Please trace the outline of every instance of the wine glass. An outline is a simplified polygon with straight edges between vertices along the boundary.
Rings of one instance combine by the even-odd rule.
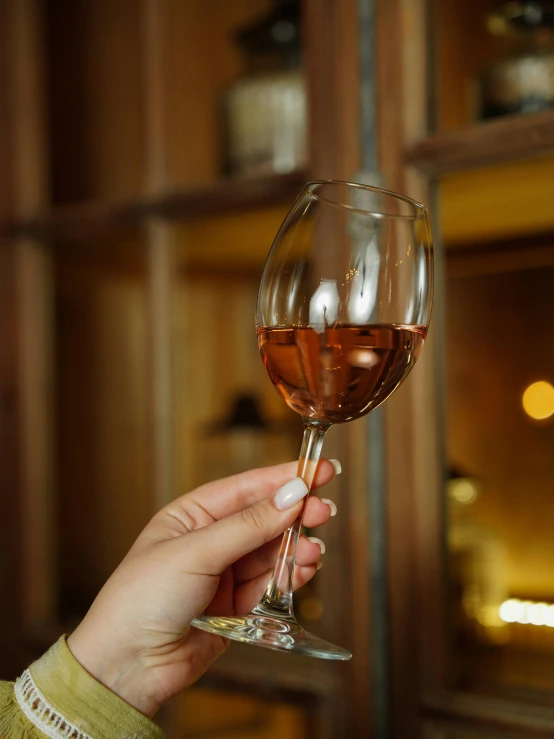
[[[429,323],[433,288],[433,267],[431,233],[426,207],[407,197],[364,185],[330,180],[307,183],[280,227],[267,259],[259,288],[256,322],[259,346],[266,370],[276,389],[290,407],[302,416],[305,428],[297,475],[311,488],[325,435],[331,425],[355,420],[380,405],[407,377],[422,349]],[[327,659],[351,659],[351,653],[303,630],[293,612],[292,584],[296,547],[302,523],[302,514],[284,535],[274,572],[260,603],[247,615],[235,617],[202,616],[192,622],[195,627],[250,644]]]

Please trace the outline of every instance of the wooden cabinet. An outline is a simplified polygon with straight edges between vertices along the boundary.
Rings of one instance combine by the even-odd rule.
[[[254,178],[224,178],[218,107],[223,91],[241,74],[242,63],[230,33],[270,5],[266,0],[207,3],[172,0],[57,2],[0,2],[0,161],[3,165],[0,231],[0,305],[3,339],[0,351],[1,570],[8,597],[2,601],[0,639],[4,676],[13,675],[61,629],[71,627],[154,510],[202,480],[206,430],[244,389],[257,394],[268,417],[281,422],[288,417],[258,362],[253,321],[257,284],[267,250],[287,208],[306,178],[364,179],[406,193],[429,204],[434,220],[437,289],[432,328],[422,358],[407,383],[371,417],[332,432],[326,452],[341,459],[345,472],[328,493],[339,502],[340,515],[328,526],[326,563],[310,592],[315,631],[352,649],[355,658],[348,666],[289,660],[250,649],[230,651],[198,689],[198,705],[237,705],[229,725],[271,736],[259,721],[259,701],[269,699],[275,726],[295,736],[456,737],[551,736],[554,732],[551,692],[551,555],[552,428],[549,418],[533,422],[522,408],[522,394],[534,381],[554,382],[550,330],[554,290],[554,114],[550,111],[479,123],[472,100],[476,74],[502,52],[483,31],[482,18],[494,3],[410,0],[304,0],[303,53],[309,104],[309,170]],[[224,728],[187,722],[189,696],[161,716],[170,736]]]
[[[554,523],[549,502],[554,483],[551,467],[552,419],[547,400],[539,401],[540,410],[529,410],[524,394],[538,382],[554,384],[554,360],[547,337],[553,312],[551,199],[554,189],[552,166],[554,119],[551,111],[478,122],[470,95],[478,73],[503,52],[484,32],[484,17],[493,5],[485,2],[463,3],[437,0],[426,8],[427,27],[416,34],[406,30],[398,80],[403,90],[398,106],[413,98],[412,85],[429,100],[427,129],[413,136],[407,124],[418,112],[405,112],[406,127],[389,149],[402,152],[403,176],[394,185],[415,194],[417,187],[433,208],[437,263],[437,296],[430,342],[412,381],[387,403],[390,483],[387,487],[391,648],[388,653],[391,680],[389,736],[462,737],[551,736],[554,730],[551,695],[549,610],[554,591],[549,544]],[[414,80],[411,61],[416,37],[427,47],[425,84]],[[396,22],[400,28],[410,6],[396,3]],[[409,469],[400,493],[397,468],[402,465]],[[400,542],[400,530],[408,528],[411,533]]]

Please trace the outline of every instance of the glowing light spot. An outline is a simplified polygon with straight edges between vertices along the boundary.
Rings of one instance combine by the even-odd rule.
[[[498,610],[498,614],[501,620],[506,623],[516,623],[524,625],[554,627],[554,605],[542,602],[524,601],[513,598],[502,603]]]
[[[449,489],[450,496],[458,502],[466,505],[474,502],[477,496],[477,490],[475,485],[470,479],[461,479],[450,482]]]
[[[536,420],[543,420],[550,417],[554,414],[554,388],[549,382],[543,381],[540,381],[530,384],[523,393],[522,402],[525,412],[532,418]]]
[[[529,622],[534,625],[539,626],[545,625],[548,608],[547,604],[543,603],[532,604],[529,608]]]
[[[357,348],[351,350],[348,354],[348,360],[351,365],[355,367],[368,368],[374,367],[376,365],[380,362],[380,356],[374,351],[370,349],[365,349]]]
[[[502,621],[509,623],[513,623],[518,622],[522,612],[521,603],[517,600],[511,599],[503,602],[499,609],[499,615]]]
[[[521,613],[519,618],[518,623],[525,625],[530,623],[529,618],[529,611],[532,603],[528,601],[522,601],[520,605],[521,605]]]

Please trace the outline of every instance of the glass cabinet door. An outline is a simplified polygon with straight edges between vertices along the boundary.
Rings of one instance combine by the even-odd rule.
[[[554,313],[554,225],[551,221],[551,195],[554,191],[554,162],[549,151],[532,160],[524,149],[517,156],[506,150],[487,166],[460,160],[458,169],[437,180],[437,228],[444,256],[441,360],[444,370],[444,482],[443,489],[445,572],[444,592],[448,650],[447,679],[451,688],[473,694],[552,706],[554,681],[554,511],[551,500],[554,487],[554,353],[551,324]],[[536,73],[551,59],[552,29],[543,14],[531,22],[523,4],[484,2],[453,3],[448,0],[434,2],[436,26],[436,118],[438,137],[465,138],[468,157],[475,151],[475,137],[501,126],[508,145],[520,136],[514,126],[533,126],[533,116],[552,115],[540,94],[529,106],[533,78],[527,65],[533,65]],[[545,48],[537,48],[537,34],[544,34]],[[470,55],[459,54],[468,43],[475,51]],[[513,81],[510,96],[507,91],[508,78]]]
[[[554,314],[554,262],[527,269],[525,247],[518,251],[521,267],[503,270],[506,254],[498,250],[486,268],[469,255],[447,257],[445,343],[447,394],[447,480],[445,490],[447,513],[448,583],[447,593],[452,645],[451,680],[460,689],[553,704],[554,672],[554,510],[552,499],[554,488],[554,345],[550,323]]]

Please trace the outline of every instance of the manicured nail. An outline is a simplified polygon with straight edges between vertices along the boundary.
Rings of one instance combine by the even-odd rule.
[[[320,539],[316,537],[307,537],[308,541],[319,545],[321,552],[322,556],[325,553],[326,549],[324,542]]]
[[[325,503],[326,504],[330,507],[330,513],[331,517],[332,517],[336,516],[337,512],[337,507],[335,503],[332,500],[324,498],[320,498],[321,502]]]
[[[316,571],[319,571],[323,565],[323,563],[321,559],[320,562],[319,560],[316,567]]]
[[[308,493],[308,489],[305,483],[300,477],[296,477],[287,483],[278,490],[274,497],[274,505],[280,510],[284,510],[293,506],[305,497]]]
[[[329,461],[332,465],[335,471],[335,475],[340,475],[342,471],[342,467],[340,461],[336,459],[329,459]]]

